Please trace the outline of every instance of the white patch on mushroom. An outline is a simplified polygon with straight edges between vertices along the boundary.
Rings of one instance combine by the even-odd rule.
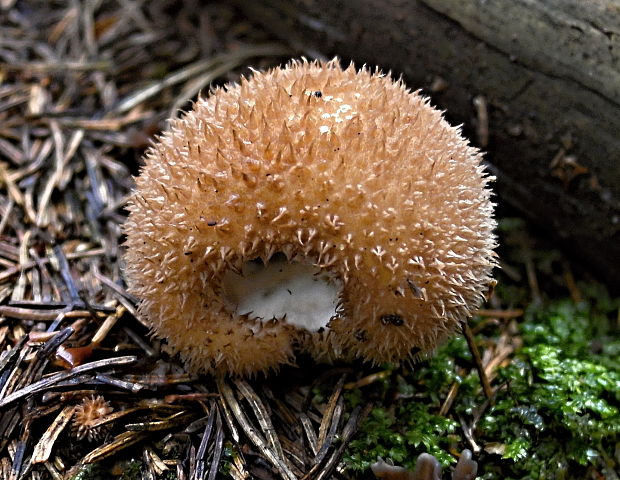
[[[341,104],[335,111],[331,113],[327,112],[321,114],[321,119],[326,120],[332,119],[336,123],[340,123],[346,120],[350,120],[358,113],[355,111],[353,111],[352,106],[348,104]],[[323,125],[319,127],[320,133],[327,133],[330,129],[328,125]],[[334,100],[342,102],[342,99],[338,98]]]
[[[312,265],[301,263],[291,263],[275,258],[265,265],[255,261],[246,262],[242,268],[242,276],[228,270],[224,275],[223,282],[226,298],[237,315],[246,315],[266,321],[273,319],[285,319],[286,323],[311,331],[316,331],[327,326],[330,320],[335,316],[342,285],[339,281],[329,274]]]

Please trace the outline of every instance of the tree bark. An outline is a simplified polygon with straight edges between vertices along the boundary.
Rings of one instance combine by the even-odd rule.
[[[445,110],[450,122],[463,124],[466,135],[486,151],[490,169],[497,177],[496,190],[502,198],[548,229],[586,263],[616,285],[620,284],[620,0],[483,0],[462,2],[451,0],[267,0],[248,2],[238,2],[252,19],[258,20],[299,50],[313,56],[331,57],[337,54],[342,60],[375,65],[403,76],[409,86],[430,95],[434,104]]]

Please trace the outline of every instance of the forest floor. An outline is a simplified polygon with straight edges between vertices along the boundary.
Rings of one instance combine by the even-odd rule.
[[[122,224],[126,215],[124,207],[147,144],[179,110],[188,108],[199,93],[300,54],[270,37],[224,2],[118,0],[113,2],[0,1],[0,479],[136,478],[159,479],[245,478],[274,479],[374,478],[369,467],[378,457],[412,469],[420,452],[432,453],[449,473],[463,449],[472,450],[481,478],[617,478],[620,461],[620,301],[500,202],[498,207],[501,269],[497,272],[498,286],[464,332],[416,365],[315,365],[307,358],[265,380],[216,380],[188,375],[177,358],[167,356],[136,314],[136,300],[126,292],[122,274]]]

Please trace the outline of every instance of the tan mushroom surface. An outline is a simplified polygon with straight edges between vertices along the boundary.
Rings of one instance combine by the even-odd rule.
[[[125,273],[131,292],[140,299],[139,311],[157,336],[166,340],[170,352],[178,352],[192,371],[251,375],[294,362],[297,351],[308,351],[321,360],[361,358],[372,362],[401,361],[431,350],[450,335],[481,303],[496,263],[493,209],[489,184],[479,153],[419,94],[378,71],[340,67],[337,61],[319,62],[294,61],[284,67],[262,72],[213,92],[171,125],[148,151],[129,206],[126,234]]]

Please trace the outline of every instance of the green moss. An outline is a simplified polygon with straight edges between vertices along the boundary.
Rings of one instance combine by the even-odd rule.
[[[138,460],[130,460],[132,461],[127,461],[125,467],[124,465],[122,476],[121,474],[120,480],[137,480],[142,478],[141,473],[142,463]]]
[[[345,461],[352,470],[364,471],[379,457],[391,459],[395,463],[413,469],[418,453],[427,452],[435,455],[442,464],[447,465],[455,460],[447,451],[456,438],[454,434],[458,425],[456,420],[437,414],[443,394],[453,381],[461,381],[455,372],[454,359],[448,352],[457,352],[467,357],[466,345],[462,339],[456,339],[430,362],[424,362],[413,372],[401,372],[391,378],[387,377],[374,387],[374,395],[379,397],[378,404],[383,405],[373,409],[366,420],[357,438],[351,443],[345,456]],[[357,389],[345,394],[349,405],[358,405],[365,396],[361,390]],[[398,399],[391,406],[385,407],[392,397]],[[395,391],[390,385],[396,385]]]
[[[397,463],[412,468],[415,463],[415,457],[411,453],[415,451],[426,451],[432,453],[443,463],[450,463],[452,458],[446,451],[450,434],[454,432],[457,424],[452,419],[430,413],[425,409],[423,404],[412,403],[403,405],[392,411],[381,408],[374,408],[367,419],[359,437],[350,444],[348,456],[344,459],[353,470],[365,470],[379,457],[388,458]]]
[[[528,308],[514,335],[525,345],[511,357],[505,366],[499,368],[493,384],[497,389],[494,405],[489,407],[483,394],[464,339],[457,338],[445,345],[434,358],[409,371],[401,371],[393,375],[392,384],[396,384],[395,401],[390,404],[389,387],[380,386],[377,404],[354,442],[350,445],[345,460],[351,469],[360,470],[367,468],[379,456],[411,468],[420,452],[431,452],[445,465],[453,461],[452,452],[471,447],[463,434],[459,421],[471,426],[475,417],[479,419],[473,429],[473,437],[481,449],[477,456],[483,478],[541,479],[546,478],[583,478],[589,468],[602,476],[618,466],[613,454],[620,444],[620,343],[613,322],[617,317],[620,301],[611,298],[598,286],[581,286],[585,300],[578,303],[562,300]],[[447,416],[437,415],[449,389],[454,382],[459,384],[458,394]],[[352,403],[360,402],[361,392],[353,390],[348,397]],[[481,345],[488,340],[479,335],[476,342]]]
[[[573,464],[604,470],[619,438],[620,427],[618,406],[620,402],[620,358],[614,354],[618,341],[613,339],[609,330],[610,322],[606,314],[616,312],[619,304],[599,292],[598,296],[576,304],[566,300],[553,303],[542,309],[527,312],[525,321],[521,328],[525,345],[509,366],[500,370],[499,374],[506,387],[500,391],[495,405],[484,418],[479,427],[486,437],[494,437],[506,445],[502,457],[515,461],[511,468],[516,478],[544,478],[559,467],[568,468]]]
[[[172,470],[168,470],[164,475],[164,480],[177,480],[178,478],[176,471],[171,469]]]
[[[100,466],[97,464],[89,464],[81,467],[78,473],[76,473],[72,478],[71,476],[71,480],[93,480],[101,478],[101,474],[102,475]]]
[[[123,473],[118,477],[111,475],[107,467],[103,462],[92,464],[83,465],[79,472],[72,477],[71,480],[107,480],[113,478],[117,478],[120,480],[136,480],[142,478],[142,471],[141,473],[142,463],[138,460],[128,460],[123,462]]]

